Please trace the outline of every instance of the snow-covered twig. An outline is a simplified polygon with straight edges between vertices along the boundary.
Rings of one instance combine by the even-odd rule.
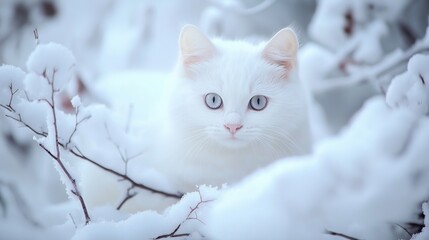
[[[123,174],[116,171],[112,169],[106,167],[100,164],[96,161],[88,157],[84,154],[82,152],[76,145],[73,149],[68,149],[69,152],[73,155],[94,165],[105,171],[110,173],[122,179],[131,183],[132,188],[139,188],[145,190],[168,197],[179,199],[184,195],[181,193],[170,193],[146,186],[145,184],[139,183],[131,178],[127,174]],[[23,125],[28,129],[32,131],[35,135],[46,137],[48,133],[37,131],[33,127],[29,125],[22,119],[20,114],[17,114],[18,118],[8,115],[5,116],[8,117]],[[59,141],[60,146],[67,149],[66,145],[60,142]]]
[[[81,123],[89,118],[89,116],[81,119],[78,118],[79,111],[77,107],[75,114],[75,126],[73,130],[66,143],[62,143],[58,138],[56,142],[64,149],[68,151],[73,155],[96,166],[101,169],[114,175],[118,177],[123,181],[127,181],[131,184],[130,189],[139,188],[153,193],[162,195],[168,197],[179,199],[184,195],[180,192],[176,193],[170,193],[153,188],[150,187],[136,181],[128,176],[127,172],[123,173],[118,172],[110,168],[108,168],[100,164],[96,161],[88,157],[80,150],[78,146],[74,146],[70,148],[72,138],[78,127]],[[12,84],[11,86],[9,104],[6,105],[0,104],[0,106],[8,111],[11,115],[6,114],[5,116],[21,124],[28,129],[37,136],[46,137],[48,136],[48,133],[41,131],[37,130],[26,122],[17,111],[13,108],[12,103],[14,98],[14,94],[19,90],[17,89],[13,89]],[[131,159],[137,156],[137,155],[130,157],[126,157],[121,153],[122,160],[126,162]],[[43,149],[52,157],[55,159],[56,155],[50,152],[47,148]],[[124,199],[126,201],[132,198],[128,195],[134,195],[132,194],[127,194]],[[44,98],[44,102],[46,102],[52,108],[52,104]]]
[[[88,162],[89,162],[105,171],[110,173],[126,181],[130,182],[132,187],[134,188],[138,188],[149,191],[153,193],[159,194],[164,196],[179,199],[184,195],[181,193],[170,193],[153,188],[152,188],[141,183],[139,183],[134,180],[127,175],[106,167],[102,165],[90,158],[86,156],[82,153],[78,147],[74,147],[76,148],[69,150],[71,154],[72,154],[77,157]]]
[[[46,102],[49,107],[53,120],[52,125],[54,132],[54,141],[55,153],[51,150],[42,143],[39,143],[39,145],[49,156],[55,160],[60,167],[61,170],[65,175],[71,184],[72,188],[71,192],[77,197],[81,205],[83,213],[85,217],[85,223],[88,224],[91,220],[84,200],[78,188],[76,181],[69,171],[65,166],[62,160],[61,155],[60,147],[65,146],[60,141],[58,131],[56,105],[55,98],[58,91],[54,86],[55,80],[56,69],[53,70],[51,77],[47,76],[46,69],[42,72],[42,76],[47,82],[50,88],[50,99],[38,99],[42,102]],[[13,89],[13,85],[11,83],[9,87],[10,93],[9,103],[5,105],[0,104],[1,107],[8,111],[10,115],[6,114],[5,116],[16,121],[17,122],[22,124],[28,129],[32,131],[36,135],[44,137],[48,137],[48,133],[42,131],[38,131],[23,120],[20,113],[18,113],[12,105],[15,94],[17,93],[19,89]]]
[[[190,207],[190,210],[186,218],[180,223],[179,223],[173,231],[167,234],[161,235],[153,239],[158,239],[173,238],[190,236],[190,233],[177,233],[185,222],[191,220],[196,220],[203,224],[205,223],[201,220],[200,220],[196,211],[197,210],[199,209],[201,205],[210,202],[214,200],[203,200],[203,198],[200,190],[198,189],[199,198],[199,202],[193,207]]]
[[[55,97],[55,93],[58,91],[54,88],[55,76],[57,70],[54,69],[51,79],[46,75],[46,71],[43,72],[43,76],[48,82],[51,88],[51,99],[49,100],[46,99],[51,111],[53,120],[53,125],[55,136],[55,153],[52,152],[41,143],[38,145],[53,158],[58,164],[72,185],[72,189],[71,191],[78,199],[81,205],[85,218],[85,224],[88,224],[91,220],[84,200],[81,194],[77,185],[76,181],[65,166],[61,159],[60,145],[58,130]]]

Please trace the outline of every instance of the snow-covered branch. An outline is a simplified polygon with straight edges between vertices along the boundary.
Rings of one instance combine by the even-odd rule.
[[[197,194],[198,192],[199,200],[195,206],[191,207],[189,212],[187,216],[182,222],[177,225],[175,229],[171,232],[170,233],[161,235],[153,239],[177,238],[178,237],[186,237],[192,235],[189,233],[177,233],[185,222],[191,220],[195,220],[203,224],[205,224],[198,216],[197,209],[198,211],[201,206],[201,205],[214,201],[212,200],[204,200],[201,192],[198,188]]]
[[[74,177],[70,166],[63,158],[62,151],[68,152],[79,159],[86,161],[107,172],[117,177],[122,181],[128,181],[130,185],[123,200],[119,205],[118,210],[127,201],[137,194],[131,191],[136,188],[145,190],[168,197],[179,199],[184,195],[180,193],[170,193],[147,186],[135,180],[128,175],[127,171],[128,161],[138,155],[129,157],[123,154],[117,146],[121,159],[125,166],[125,170],[123,173],[111,168],[105,166],[85,155],[74,140],[75,135],[79,130],[80,125],[91,118],[89,114],[81,116],[81,106],[79,100],[75,100],[75,112],[72,118],[65,116],[57,102],[57,99],[67,83],[70,74],[73,58],[71,54],[61,46],[54,44],[49,45],[38,45],[34,53],[30,57],[28,65],[31,72],[25,78],[23,85],[21,82],[25,76],[18,70],[8,66],[3,66],[2,78],[8,78],[12,75],[11,79],[4,79],[9,82],[7,89],[8,94],[1,97],[7,97],[0,102],[0,105],[4,112],[6,117],[16,122],[31,131],[37,140],[39,146],[57,163],[64,182],[72,195],[76,197],[81,206],[86,224],[91,220],[85,201]],[[37,116],[30,116],[25,112],[28,108],[27,104],[36,104],[42,111],[46,111],[47,117],[47,123],[44,127],[42,122],[31,119]],[[54,62],[50,59],[46,59],[46,55],[55,54],[64,58],[63,62],[58,63]],[[70,126],[70,131],[66,133],[59,129],[59,123],[63,126]],[[22,91],[25,85],[26,91]],[[45,117],[41,116],[40,121]],[[113,141],[109,135],[110,140]]]
[[[149,191],[153,193],[159,194],[164,196],[179,199],[184,195],[181,193],[171,193],[163,191],[147,186],[144,184],[138,182],[133,179],[126,174],[118,172],[114,170],[104,166],[96,161],[86,156],[80,151],[78,147],[74,147],[76,148],[69,151],[75,156],[92,164],[103,170],[116,176],[123,180],[127,181],[131,184],[131,188],[138,188]]]

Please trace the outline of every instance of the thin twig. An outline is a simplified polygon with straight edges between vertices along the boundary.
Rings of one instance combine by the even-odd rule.
[[[188,233],[176,234],[176,232],[180,229],[181,225],[182,224],[178,224],[178,225],[171,233],[167,234],[161,235],[155,238],[156,239],[173,238],[179,237],[183,237],[190,236],[190,233]]]
[[[69,140],[65,143],[64,148],[65,146],[66,150],[71,143],[72,139],[77,131],[79,125],[83,122],[92,117],[89,115],[79,120],[78,120],[80,109],[80,107],[78,106],[76,107],[75,118],[75,123],[74,128],[68,139]]]
[[[16,121],[20,123],[30,130],[35,134],[40,136],[47,137],[47,133],[45,132],[40,132],[36,130],[25,122],[25,121],[22,120],[21,114],[17,114],[18,118],[14,117],[10,115],[5,115],[5,117],[7,117]]]
[[[335,232],[328,230],[326,230],[326,234],[332,235],[334,236],[338,236],[346,239],[353,240],[358,240],[360,239],[356,238],[340,233]]]
[[[74,226],[76,230],[77,228],[77,226],[75,221],[71,213],[69,213],[69,216],[72,221],[72,222]]]
[[[81,205],[85,218],[85,224],[88,224],[91,220],[84,200],[78,188],[76,181],[72,176],[63,163],[61,159],[60,146],[58,130],[56,110],[55,107],[55,91],[54,87],[55,75],[57,70],[54,68],[52,75],[52,79],[47,78],[44,70],[44,75],[51,86],[51,98],[50,105],[52,113],[53,120],[53,124],[55,136],[55,145],[56,153],[54,154],[49,150],[42,144],[39,144],[58,164],[71,183],[73,188],[71,191],[78,199]]]
[[[71,142],[75,132],[76,132],[79,124],[90,117],[90,115],[78,121],[76,117],[75,128],[66,144],[62,143],[56,137],[56,142],[57,152],[59,152],[59,146],[68,151],[73,155],[94,165],[118,177],[122,180],[130,182],[132,188],[137,188],[145,190],[168,197],[179,199],[183,196],[183,193],[170,193],[146,186],[145,184],[139,183],[129,177],[126,173],[124,174],[117,172],[100,164],[86,156],[81,152],[77,146],[72,149],[68,149],[68,146]],[[47,137],[48,133],[42,131],[38,131],[28,124],[22,119],[21,114],[17,113],[12,106],[14,95],[19,90],[11,91],[10,102],[9,106],[0,104],[0,106],[15,116],[5,114],[5,116],[21,124],[38,136]],[[42,144],[38,145],[55,160],[58,162],[62,170],[66,173],[67,177],[73,185],[74,190],[73,194],[81,195],[77,188],[76,182],[74,179],[69,173],[59,158]],[[90,220],[84,201],[82,197],[77,196],[82,206],[87,223]],[[52,103],[46,99],[40,99],[40,101],[47,103],[52,110],[55,109],[55,102],[51,95]],[[128,161],[142,154],[140,153],[136,154],[130,157],[127,157],[121,154],[123,161]],[[47,80],[49,84],[51,84],[53,95],[55,92],[52,82],[48,78]],[[43,73],[43,77],[47,78],[46,70]],[[56,125],[56,114],[54,110],[53,114],[55,113],[54,122]],[[58,138],[58,129],[56,129],[56,135]],[[132,197],[128,197],[124,202],[124,203]]]
[[[86,156],[78,149],[80,148],[75,147],[75,149],[70,149],[70,153],[79,158],[83,160],[87,161],[108,172],[119,177],[120,178],[127,181],[131,183],[132,186],[138,188],[143,189],[149,191],[153,193],[160,194],[164,196],[179,199],[184,195],[181,193],[175,193],[177,194],[170,193],[152,188],[145,185],[137,182],[128,176],[124,174],[115,171],[100,164]]]
[[[126,195],[122,201],[120,203],[117,208],[117,210],[120,210],[125,203],[129,200],[136,196],[138,194],[135,192],[131,193],[131,190],[135,187],[131,186],[127,189]]]
[[[201,193],[199,189],[198,190],[199,198],[200,198],[199,202],[193,207],[190,207],[190,211],[187,216],[182,222],[177,225],[175,229],[171,232],[170,233],[161,235],[153,239],[157,239],[172,238],[190,236],[190,233],[185,233],[177,234],[178,231],[185,222],[191,220],[196,220],[203,224],[205,224],[200,218],[199,220],[196,210],[200,208],[201,204],[205,204],[214,200],[203,200],[202,194]]]

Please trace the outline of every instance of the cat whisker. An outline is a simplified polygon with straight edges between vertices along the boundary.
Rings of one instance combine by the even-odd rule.
[[[277,145],[281,143],[282,147],[287,149],[287,152],[294,152],[298,150],[299,151],[301,150],[296,142],[291,136],[288,132],[283,129],[274,127],[270,128],[265,129],[265,133],[269,133],[267,134],[263,134],[264,137],[265,135],[266,140],[272,142],[276,142]]]

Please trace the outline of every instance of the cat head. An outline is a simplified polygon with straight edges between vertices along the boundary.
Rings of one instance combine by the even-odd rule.
[[[210,40],[195,27],[187,24],[182,30],[179,41],[180,55],[170,102],[171,111],[175,127],[196,141],[215,143],[228,148],[239,148],[247,146],[264,146],[290,148],[295,144],[294,136],[306,119],[306,111],[304,98],[296,72],[298,43],[295,33],[289,28],[282,29],[267,42],[255,45],[239,41],[229,41],[218,39]]]

